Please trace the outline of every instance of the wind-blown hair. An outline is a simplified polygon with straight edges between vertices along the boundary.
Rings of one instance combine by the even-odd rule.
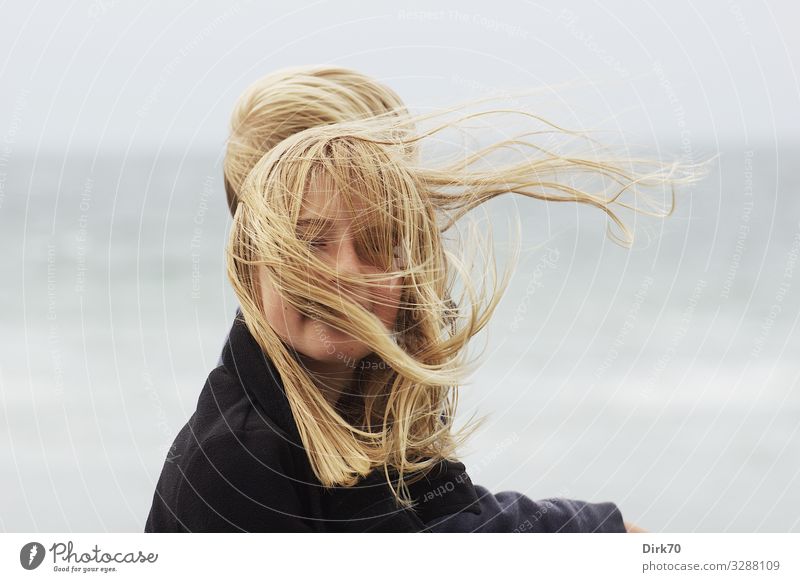
[[[230,121],[230,133],[223,165],[224,185],[230,213],[234,214],[238,199],[238,193],[244,179],[259,159],[270,149],[287,137],[310,127],[366,118],[391,112],[399,116],[407,113],[402,101],[392,89],[363,74],[346,68],[328,65],[309,65],[283,68],[266,75],[250,85],[237,99]]]
[[[449,247],[446,235],[464,214],[501,195],[511,193],[533,199],[584,204],[600,209],[622,233],[607,232],[616,243],[630,247],[633,235],[618,215],[619,207],[657,216],[670,216],[674,207],[674,186],[698,179],[702,166],[685,163],[669,163],[612,154],[581,133],[559,128],[524,110],[489,110],[445,120],[443,116],[455,110],[411,116],[388,113],[369,119],[314,127],[287,137],[261,157],[242,182],[227,249],[227,270],[249,330],[279,371],[311,466],[323,485],[351,486],[376,468],[382,469],[400,506],[414,506],[406,487],[443,459],[457,460],[459,448],[484,419],[454,430],[459,387],[478,362],[467,357],[468,342],[487,325],[508,284],[513,263],[499,280],[490,247],[484,273],[491,283],[480,287],[473,283],[472,258]],[[279,295],[302,314],[341,330],[374,350],[366,359],[373,365],[361,366],[355,387],[340,406],[330,404],[299,363],[292,346],[285,344],[266,321],[258,285],[257,267],[263,267]],[[319,180],[332,184],[344,207],[361,209],[354,238],[361,253],[386,274],[354,276],[342,273],[317,256],[296,229],[304,194]],[[536,144],[537,131],[497,141],[453,162],[438,164],[420,162],[419,146],[449,128],[460,128],[463,122],[501,113],[519,115],[545,123],[548,132],[587,139],[584,155],[566,155]],[[402,294],[395,328],[391,330],[340,288],[360,289],[402,276]],[[486,164],[490,154],[507,150],[522,153],[522,161]],[[668,193],[669,205],[655,206],[641,194],[650,189]],[[595,177],[601,185],[593,189],[575,186],[575,177]],[[428,130],[418,128],[429,121],[436,122]],[[622,193],[628,193],[633,202],[623,202]],[[464,288],[455,298],[457,284]]]

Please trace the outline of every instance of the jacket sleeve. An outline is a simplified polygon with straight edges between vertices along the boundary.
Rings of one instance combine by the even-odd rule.
[[[478,498],[479,512],[462,511],[454,514],[440,516],[425,524],[431,532],[514,532],[518,533],[579,532],[617,532],[622,533],[626,531],[621,513],[617,506],[612,502],[590,503],[584,501],[558,498],[535,501],[516,491],[504,491],[493,494],[479,484],[474,486]]]
[[[213,437],[203,442],[181,468],[183,475],[178,491],[176,516],[182,529],[189,532],[301,532],[314,530],[303,518],[302,506],[293,485],[288,466],[290,461],[281,459],[280,448],[271,445],[274,434],[260,431],[256,433],[229,433]]]

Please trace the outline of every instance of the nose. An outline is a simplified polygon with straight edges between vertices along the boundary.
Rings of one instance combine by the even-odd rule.
[[[352,237],[348,237],[340,241],[335,250],[335,269],[338,273],[350,276],[358,276],[367,273],[369,268],[362,260],[359,255],[356,248],[356,244]],[[335,282],[336,288],[339,292],[343,291],[347,293],[350,299],[360,304],[368,311],[372,311],[371,301],[368,288],[362,284],[342,284],[338,278]]]
[[[337,271],[352,274],[359,274],[364,272],[364,266],[360,258],[357,251],[355,242],[352,237],[346,237],[341,240],[335,250],[335,255]]]

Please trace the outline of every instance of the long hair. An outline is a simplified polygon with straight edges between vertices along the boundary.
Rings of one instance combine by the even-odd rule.
[[[382,469],[399,505],[414,506],[406,487],[444,459],[457,460],[459,448],[485,419],[454,429],[459,387],[479,362],[466,354],[469,341],[487,325],[508,284],[514,262],[499,279],[490,244],[482,252],[488,259],[476,278],[489,284],[476,285],[471,251],[480,238],[473,230],[465,243],[451,244],[448,234],[468,212],[503,194],[515,194],[537,200],[585,204],[603,211],[609,219],[609,238],[624,246],[631,246],[633,234],[619,215],[620,208],[663,217],[674,212],[675,187],[699,179],[702,165],[640,158],[604,147],[583,133],[560,128],[524,110],[493,109],[469,114],[461,113],[461,107],[414,116],[389,112],[366,119],[313,127],[287,137],[264,154],[241,183],[227,250],[227,271],[249,330],[280,373],[292,411],[315,475],[324,486],[351,486],[376,468]],[[291,346],[284,343],[266,321],[258,287],[257,269],[263,267],[282,299],[303,314],[338,329],[371,347],[370,362],[379,365],[364,366],[346,408],[329,403],[303,368]],[[346,207],[360,208],[361,226],[353,233],[360,250],[373,264],[383,266],[381,276],[343,274],[318,257],[296,230],[304,193],[321,179],[332,185]],[[531,132],[496,141],[447,163],[421,162],[420,147],[450,128],[461,128],[467,121],[506,113],[545,123],[547,132],[579,139],[588,145],[581,154],[566,154],[536,143],[546,132]],[[402,277],[402,294],[395,328],[388,331],[379,319],[337,288],[362,289],[394,277]],[[666,193],[670,203],[659,206],[644,196],[648,190]],[[580,176],[594,177],[599,184],[593,188],[578,185]],[[522,161],[510,161],[510,151],[522,154]],[[503,154],[501,161],[486,163],[492,154]],[[444,119],[451,112],[459,114],[455,119]],[[338,280],[338,287],[324,282]]]
[[[229,209],[232,215],[238,203],[238,193],[244,179],[263,155],[286,137],[312,127],[346,121],[362,119],[391,112],[398,117],[407,113],[402,101],[392,89],[362,73],[342,67],[329,65],[309,65],[282,68],[259,79],[248,87],[237,100],[230,121],[230,131],[223,165],[224,185]]]

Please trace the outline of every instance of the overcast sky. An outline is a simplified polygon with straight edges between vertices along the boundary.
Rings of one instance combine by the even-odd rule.
[[[585,124],[599,124],[661,139],[773,144],[800,137],[800,84],[796,67],[800,57],[799,12],[795,1],[611,2],[314,2],[290,1],[176,2],[100,0],[66,2],[15,0],[3,3],[0,30],[0,138],[14,148],[77,151],[219,148],[225,139],[228,117],[237,96],[252,80],[282,66],[313,63],[335,63],[360,70],[390,84],[414,110],[501,91],[578,81],[580,88],[557,93],[560,103]]]

